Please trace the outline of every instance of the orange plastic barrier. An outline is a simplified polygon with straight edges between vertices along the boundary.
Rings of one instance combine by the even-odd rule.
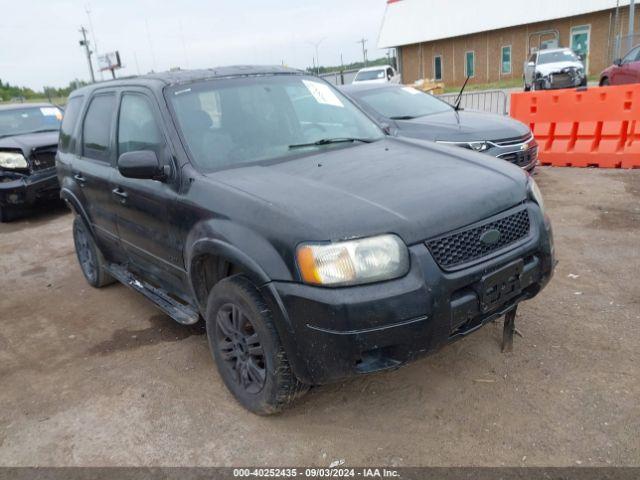
[[[510,116],[530,126],[539,144],[539,156],[541,165],[585,167],[592,166],[607,168],[640,168],[640,83],[620,86],[596,87],[585,89],[525,92],[513,93],[511,97]]]

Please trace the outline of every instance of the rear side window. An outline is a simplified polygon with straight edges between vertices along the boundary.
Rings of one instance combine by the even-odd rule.
[[[144,96],[137,94],[125,94],[122,98],[121,108],[119,116],[118,137],[118,155],[131,151],[148,150],[155,151],[158,156],[164,144],[162,135],[155,118],[150,102]]]
[[[112,127],[113,115],[115,107],[115,94],[103,94],[94,97],[91,102],[84,120],[83,131],[83,155],[89,158],[102,161],[109,161],[110,153],[110,143]]]
[[[59,144],[59,151],[66,152],[75,150],[76,142],[75,134],[79,116],[84,97],[78,96],[70,99],[66,106],[62,123],[61,128]]]

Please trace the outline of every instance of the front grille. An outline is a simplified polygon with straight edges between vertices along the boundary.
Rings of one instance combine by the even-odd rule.
[[[427,246],[437,263],[444,269],[450,269],[483,257],[523,239],[528,235],[530,228],[530,222],[527,209],[523,209],[518,212],[494,221],[440,237],[426,242]],[[494,244],[485,244],[480,239],[483,234],[490,230],[498,230],[501,234],[499,239]]]
[[[53,167],[55,166],[55,161],[56,149],[51,147],[36,149],[31,156],[31,162],[34,170],[41,170]]]
[[[513,137],[495,140],[493,140],[490,142],[496,145],[503,147],[521,144],[526,143],[531,140],[532,136],[529,132],[528,134],[521,136],[517,137]]]
[[[525,167],[529,165],[537,160],[538,146],[533,146],[527,150],[521,151],[512,152],[500,155],[497,157],[521,167]]]

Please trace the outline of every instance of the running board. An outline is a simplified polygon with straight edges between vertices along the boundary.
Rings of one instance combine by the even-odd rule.
[[[139,279],[133,274],[125,268],[116,264],[109,264],[106,268],[109,274],[123,284],[142,294],[159,308],[173,319],[179,323],[187,325],[195,324],[199,319],[199,313],[192,306],[179,302],[170,296],[164,291]]]

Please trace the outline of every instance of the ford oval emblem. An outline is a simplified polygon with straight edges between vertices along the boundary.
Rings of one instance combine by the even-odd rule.
[[[480,236],[480,240],[483,244],[487,245],[491,245],[495,244],[500,240],[501,236],[501,232],[496,229],[491,229],[486,231]]]

